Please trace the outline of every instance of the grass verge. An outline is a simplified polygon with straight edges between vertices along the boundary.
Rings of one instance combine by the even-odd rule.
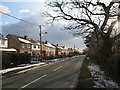
[[[79,79],[77,85],[76,89],[77,88],[93,88],[93,84],[94,86],[91,76],[89,69],[88,71],[88,66],[91,61],[87,59],[86,58],[83,62],[83,64],[81,70],[80,75],[78,79]]]

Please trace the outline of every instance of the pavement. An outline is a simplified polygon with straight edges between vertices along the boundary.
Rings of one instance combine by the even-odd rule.
[[[17,90],[21,90],[27,88],[75,88],[77,82],[78,76],[80,72],[80,69],[82,65],[83,61],[85,57],[86,56],[78,56],[80,57],[67,58],[63,60],[46,65],[45,66],[39,67],[32,69],[28,70],[23,73],[9,77],[5,78],[2,78],[2,87],[3,89],[8,88],[16,88]],[[18,71],[17,73],[19,73]]]

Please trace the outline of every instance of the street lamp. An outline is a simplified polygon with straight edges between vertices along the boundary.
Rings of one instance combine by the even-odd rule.
[[[41,25],[39,26],[40,30],[40,50],[41,62],[43,58],[42,57],[42,34],[48,34],[48,32],[42,33],[41,29]]]

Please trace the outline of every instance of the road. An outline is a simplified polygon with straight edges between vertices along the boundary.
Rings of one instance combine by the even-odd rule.
[[[28,71],[28,72],[17,75],[11,77],[5,78],[2,79],[2,88],[18,88],[16,89],[21,90],[25,88],[74,88],[75,85],[77,80],[78,73],[80,72],[80,68],[85,56],[78,56],[80,57],[68,58],[64,59],[60,61],[50,64],[49,65],[38,68]]]

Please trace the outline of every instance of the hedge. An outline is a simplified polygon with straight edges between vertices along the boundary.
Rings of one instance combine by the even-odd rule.
[[[25,64],[30,63],[31,59],[31,56],[29,54],[23,53],[9,53],[3,52],[2,55],[2,67],[3,69],[11,67],[16,66],[20,64]]]
[[[6,68],[11,67],[11,65],[13,57],[13,53],[2,53],[2,68]]]

